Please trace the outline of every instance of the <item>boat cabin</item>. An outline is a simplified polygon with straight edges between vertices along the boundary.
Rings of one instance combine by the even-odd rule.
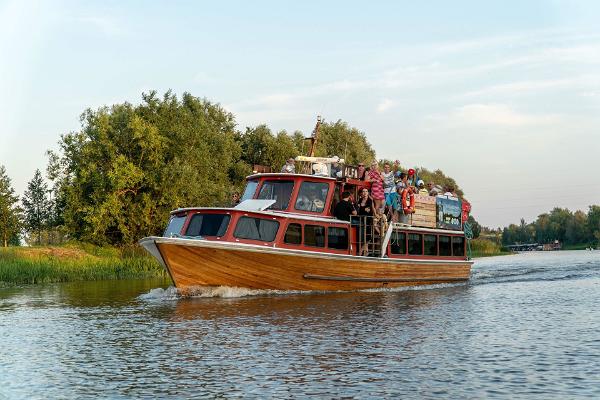
[[[240,204],[232,208],[187,208],[173,211],[164,237],[178,237],[282,248],[294,250],[357,256],[400,258],[464,260],[466,256],[464,234],[461,230],[439,229],[435,227],[412,226],[393,223],[385,224],[354,217],[352,221],[341,221],[332,216],[334,207],[340,200],[340,193],[348,190],[356,199],[361,189],[371,185],[367,182],[348,177],[336,178],[303,174],[262,173],[249,176]]]

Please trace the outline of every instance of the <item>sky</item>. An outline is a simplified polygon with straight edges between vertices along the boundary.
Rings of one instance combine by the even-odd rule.
[[[455,179],[473,205],[473,215],[483,226],[498,227],[525,220],[529,222],[556,206],[587,211],[589,204],[600,204],[600,11],[600,2],[590,1],[381,1],[368,3],[355,1],[225,1],[221,2],[181,1],[0,1],[0,164],[5,166],[17,192],[21,194],[37,168],[45,171],[48,149],[56,150],[60,135],[81,128],[79,117],[85,109],[124,102],[139,103],[143,92],[172,90],[178,94],[185,92],[217,102],[235,115],[239,129],[265,123],[274,130],[311,132],[318,114],[328,121],[344,120],[365,133],[380,158],[399,159],[403,165],[440,169]]]

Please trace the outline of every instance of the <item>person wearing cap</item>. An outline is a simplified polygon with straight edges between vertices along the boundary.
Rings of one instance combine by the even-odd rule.
[[[425,184],[423,180],[419,179],[417,182],[417,185],[418,189],[417,194],[427,196],[429,195],[429,191],[425,188]]]
[[[291,173],[291,174],[295,173],[295,162],[294,158],[289,158],[284,165],[281,170],[281,173]]]

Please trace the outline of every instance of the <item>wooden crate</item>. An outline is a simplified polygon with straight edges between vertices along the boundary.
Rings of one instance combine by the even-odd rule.
[[[411,225],[419,227],[436,228],[437,224],[436,215],[436,196],[415,195],[415,211],[412,215]]]

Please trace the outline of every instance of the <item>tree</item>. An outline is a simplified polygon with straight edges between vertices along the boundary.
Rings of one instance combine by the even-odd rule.
[[[589,207],[587,218],[587,228],[589,236],[588,239],[590,243],[596,243],[596,245],[600,245],[600,205],[594,205]]]
[[[475,239],[479,237],[481,233],[482,228],[481,226],[475,219],[472,215],[469,215],[467,222],[471,225],[471,227],[473,234],[473,238]]]
[[[19,199],[11,185],[11,179],[7,176],[5,167],[0,164],[0,238],[4,247],[6,247],[10,244],[18,244],[21,225],[21,210],[18,206],[18,201]]]
[[[77,239],[97,243],[130,244],[145,236],[161,233],[171,210],[180,207],[200,204],[209,206],[221,204],[228,198],[233,185],[229,178],[240,173],[236,170],[241,154],[241,148],[235,138],[234,116],[217,105],[184,92],[181,100],[169,91],[160,99],[154,91],[143,95],[143,103],[137,106],[126,103],[85,111],[81,117],[82,127],[80,131],[62,135],[60,143],[60,154],[50,153],[52,175],[58,185],[57,197],[65,199],[63,216],[65,227],[71,236]]]
[[[48,196],[48,187],[43,178],[39,169],[37,169],[32,180],[28,184],[27,188],[22,199],[24,214],[24,226],[28,233],[37,233],[37,244],[41,246],[42,231],[48,227],[51,209],[51,205]]]
[[[321,157],[336,156],[345,159],[346,163],[355,165],[361,162],[368,163],[376,158],[375,152],[368,141],[364,132],[360,131],[356,128],[350,127],[348,123],[339,120],[336,122],[325,122],[321,124],[319,135],[319,140],[317,144],[316,155]]]

